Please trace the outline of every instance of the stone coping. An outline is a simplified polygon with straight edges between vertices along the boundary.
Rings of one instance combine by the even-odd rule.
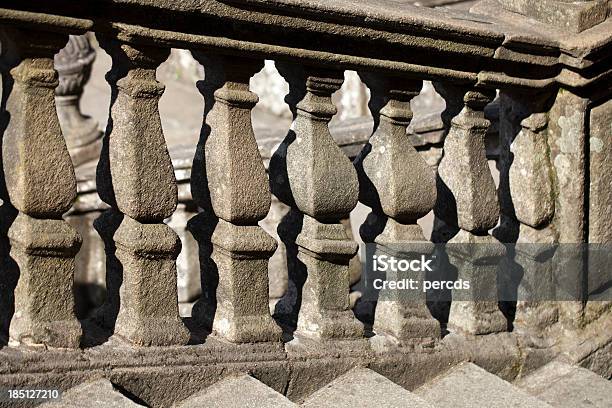
[[[573,88],[582,88],[607,79],[611,75],[610,58],[612,18],[578,34],[562,31],[544,23],[502,9],[498,0],[485,0],[475,5],[470,12],[449,8],[432,9],[394,0],[250,0],[207,1],[186,0],[100,0],[90,3],[87,8],[65,1],[49,3],[32,0],[6,0],[0,10],[0,22],[25,28],[46,29],[75,33],[85,31],[110,32],[122,40],[178,48],[199,49],[231,55],[242,55],[344,69],[378,71],[418,78],[480,84],[487,87],[507,88],[522,87],[543,89],[558,84]]]

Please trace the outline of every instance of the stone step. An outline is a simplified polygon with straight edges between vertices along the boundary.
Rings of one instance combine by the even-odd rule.
[[[431,403],[437,408],[444,408],[448,407],[459,408],[552,408],[548,404],[528,394],[522,390],[481,368],[474,364],[467,362],[456,366],[417,389],[415,393]]]
[[[244,374],[236,377],[227,377],[205,389],[174,405],[175,408],[199,408],[203,407],[212,408],[234,408],[238,407],[245,408],[281,408],[298,407],[284,396],[251,376]]]
[[[369,369],[361,368],[355,368],[314,393],[303,403],[301,407],[322,408],[345,408],[366,407],[389,408],[434,408],[430,404],[381,375]]]
[[[128,398],[115,389],[112,383],[106,379],[100,379],[93,381],[80,384],[68,390],[62,395],[60,400],[46,403],[40,405],[41,408],[81,408],[85,407],[92,408],[132,408],[143,407],[143,405],[138,404]]]
[[[522,379],[514,384],[530,394],[546,402],[555,408],[612,408],[612,383],[600,376],[584,368],[561,362],[551,362]]]

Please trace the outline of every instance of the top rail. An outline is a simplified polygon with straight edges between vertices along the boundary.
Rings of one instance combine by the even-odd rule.
[[[343,0],[331,2],[319,0],[212,0],[200,1],[100,0],[79,4],[68,1],[39,2],[37,1],[4,1],[0,14],[0,23],[22,26],[38,26],[76,33],[90,30],[131,41],[172,46],[178,48],[201,48],[234,55],[248,53],[258,57],[351,69],[387,72],[420,79],[441,80],[499,88],[521,87],[542,89],[558,85],[573,89],[591,87],[609,78],[612,22],[608,20],[579,34],[572,34],[501,9],[498,0],[485,0],[468,12],[446,8],[429,9],[394,0],[364,1]]]

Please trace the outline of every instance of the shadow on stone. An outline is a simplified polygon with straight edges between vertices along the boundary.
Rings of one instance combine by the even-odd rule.
[[[104,212],[94,222],[94,227],[103,240],[105,245],[106,261],[106,295],[105,300],[102,306],[93,312],[91,320],[103,331],[95,330],[95,335],[92,336],[86,331],[92,327],[86,322],[82,324],[84,331],[84,343],[89,346],[94,346],[104,343],[113,333],[120,306],[120,289],[123,282],[123,266],[116,256],[116,247],[114,239],[114,235],[123,220],[123,214],[111,209]]]
[[[202,290],[201,295],[194,305],[192,311],[192,318],[186,321],[191,333],[190,344],[196,344],[203,343],[208,335],[212,332],[212,328],[217,306],[217,297],[216,293],[219,282],[219,275],[217,266],[211,257],[213,250],[213,246],[211,239],[213,233],[218,222],[218,218],[214,216],[211,212],[202,212],[190,219],[187,225],[187,228],[197,242],[199,247],[199,258]]]
[[[284,296],[277,302],[273,316],[278,325],[283,329],[284,337],[290,339],[297,328],[298,316],[302,301],[302,290],[307,278],[307,269],[305,264],[298,259],[298,246],[295,241],[297,237],[301,232],[303,224],[303,214],[296,209],[292,209],[289,213],[284,216],[278,227],[278,233],[281,240],[286,247],[288,276],[288,289]]]

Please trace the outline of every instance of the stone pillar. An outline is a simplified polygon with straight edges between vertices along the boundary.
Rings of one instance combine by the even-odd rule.
[[[556,27],[560,30],[567,32],[579,33],[596,25],[602,22],[606,19],[609,12],[609,5],[608,0],[498,0],[505,9],[518,13]]]
[[[574,329],[581,328],[585,323],[585,309],[587,285],[585,281],[586,265],[582,245],[588,241],[588,206],[588,164],[587,147],[589,143],[589,108],[593,101],[586,97],[564,89],[560,89],[548,114],[549,142],[551,161],[556,183],[555,208],[552,224],[558,235],[559,248],[556,252],[553,261],[558,284],[558,296],[566,300],[558,304],[560,323],[567,328]]]
[[[438,198],[435,209],[435,214],[448,225],[459,229],[457,234],[448,241],[447,250],[451,263],[459,269],[459,279],[470,281],[470,290],[454,291],[448,323],[449,330],[477,334],[484,334],[506,330],[507,322],[497,305],[497,300],[484,300],[476,298],[484,294],[496,294],[497,263],[505,253],[504,246],[488,234],[488,230],[496,226],[499,215],[499,206],[494,182],[486,160],[484,137],[490,123],[484,116],[484,107],[493,100],[496,91],[471,87],[456,87],[449,84],[437,84],[436,88],[448,102],[449,106],[456,106],[463,101],[463,108],[451,121],[451,125],[444,144],[444,155],[438,168],[437,190]]]
[[[360,201],[372,209],[360,231],[364,243],[376,243],[376,253],[387,253],[398,258],[410,259],[433,251],[433,244],[426,240],[417,220],[425,215],[434,207],[436,199],[435,173],[414,148],[405,131],[412,118],[410,101],[419,94],[423,82],[364,74],[362,78],[372,92],[370,106],[375,122],[375,131],[354,162],[359,177]],[[401,340],[412,338],[436,338],[440,336],[440,325],[427,310],[425,294],[420,290],[413,291],[395,290],[380,294],[375,314],[374,330],[378,333],[386,332]],[[401,278],[388,271],[386,279]],[[426,277],[422,275],[418,281],[423,282]]]
[[[279,226],[279,234],[287,248],[290,280],[288,297],[280,301],[278,317],[289,325],[293,324],[292,317],[299,308],[297,328],[300,333],[317,339],[360,338],[364,328],[354,317],[349,307],[349,262],[357,250],[357,244],[348,237],[344,227],[340,222],[356,205],[358,198],[358,182],[356,172],[350,161],[336,144],[331,136],[328,126],[330,120],[337,111],[331,100],[331,95],[340,88],[344,77],[341,72],[291,65],[278,65],[279,70],[290,85],[290,92],[286,99],[294,116],[294,121],[287,136],[272,157],[270,164],[270,179],[272,191],[280,200],[293,208]]]
[[[186,344],[190,335],[178,316],[176,259],[180,249],[180,241],[175,232],[162,221],[171,216],[177,206],[177,188],[172,164],[166,147],[157,104],[165,88],[156,79],[156,68],[169,55],[169,50],[118,42],[114,40],[103,40],[102,45],[113,58],[113,66],[108,76],[112,92],[110,118],[98,167],[96,181],[101,199],[112,207],[94,222],[96,228],[104,240],[107,254],[107,300],[103,309],[102,322],[106,326],[114,329],[114,333],[134,344],[144,346]]]
[[[66,43],[66,36],[47,32],[11,31],[12,40],[17,44],[18,62],[10,71],[12,87],[6,106],[9,121],[2,142],[4,176],[11,205],[19,211],[8,232],[11,246],[9,264],[18,270],[19,280],[15,289],[15,310],[10,323],[9,336],[13,344],[29,344],[53,347],[78,348],[81,336],[81,327],[74,314],[73,283],[75,265],[74,258],[81,245],[81,236],[61,217],[71,206],[76,196],[76,181],[74,171],[58,121],[53,91],[58,84],[57,74],[53,66],[53,55]]]
[[[70,155],[75,166],[98,158],[102,144],[102,134],[96,121],[89,117],[82,114],[79,105],[84,86],[89,79],[91,72],[91,67],[95,58],[96,54],[90,44],[88,34],[82,35],[70,35],[68,42],[54,57],[54,65],[59,74],[59,86],[55,89],[57,109],[60,124]]]
[[[192,189],[195,200],[204,211],[190,226],[203,249],[212,242],[210,261],[202,265],[203,298],[194,310],[194,317],[204,324],[208,323],[216,305],[212,327],[214,332],[233,342],[251,342],[281,340],[281,331],[270,315],[268,297],[268,262],[277,247],[277,242],[257,224],[268,214],[271,201],[268,179],[254,135],[251,120],[251,111],[259,98],[249,90],[249,79],[263,67],[263,61],[243,58],[209,57],[194,51],[194,55],[205,68],[205,79],[199,87],[205,99],[205,117],[201,139],[192,172]]]

